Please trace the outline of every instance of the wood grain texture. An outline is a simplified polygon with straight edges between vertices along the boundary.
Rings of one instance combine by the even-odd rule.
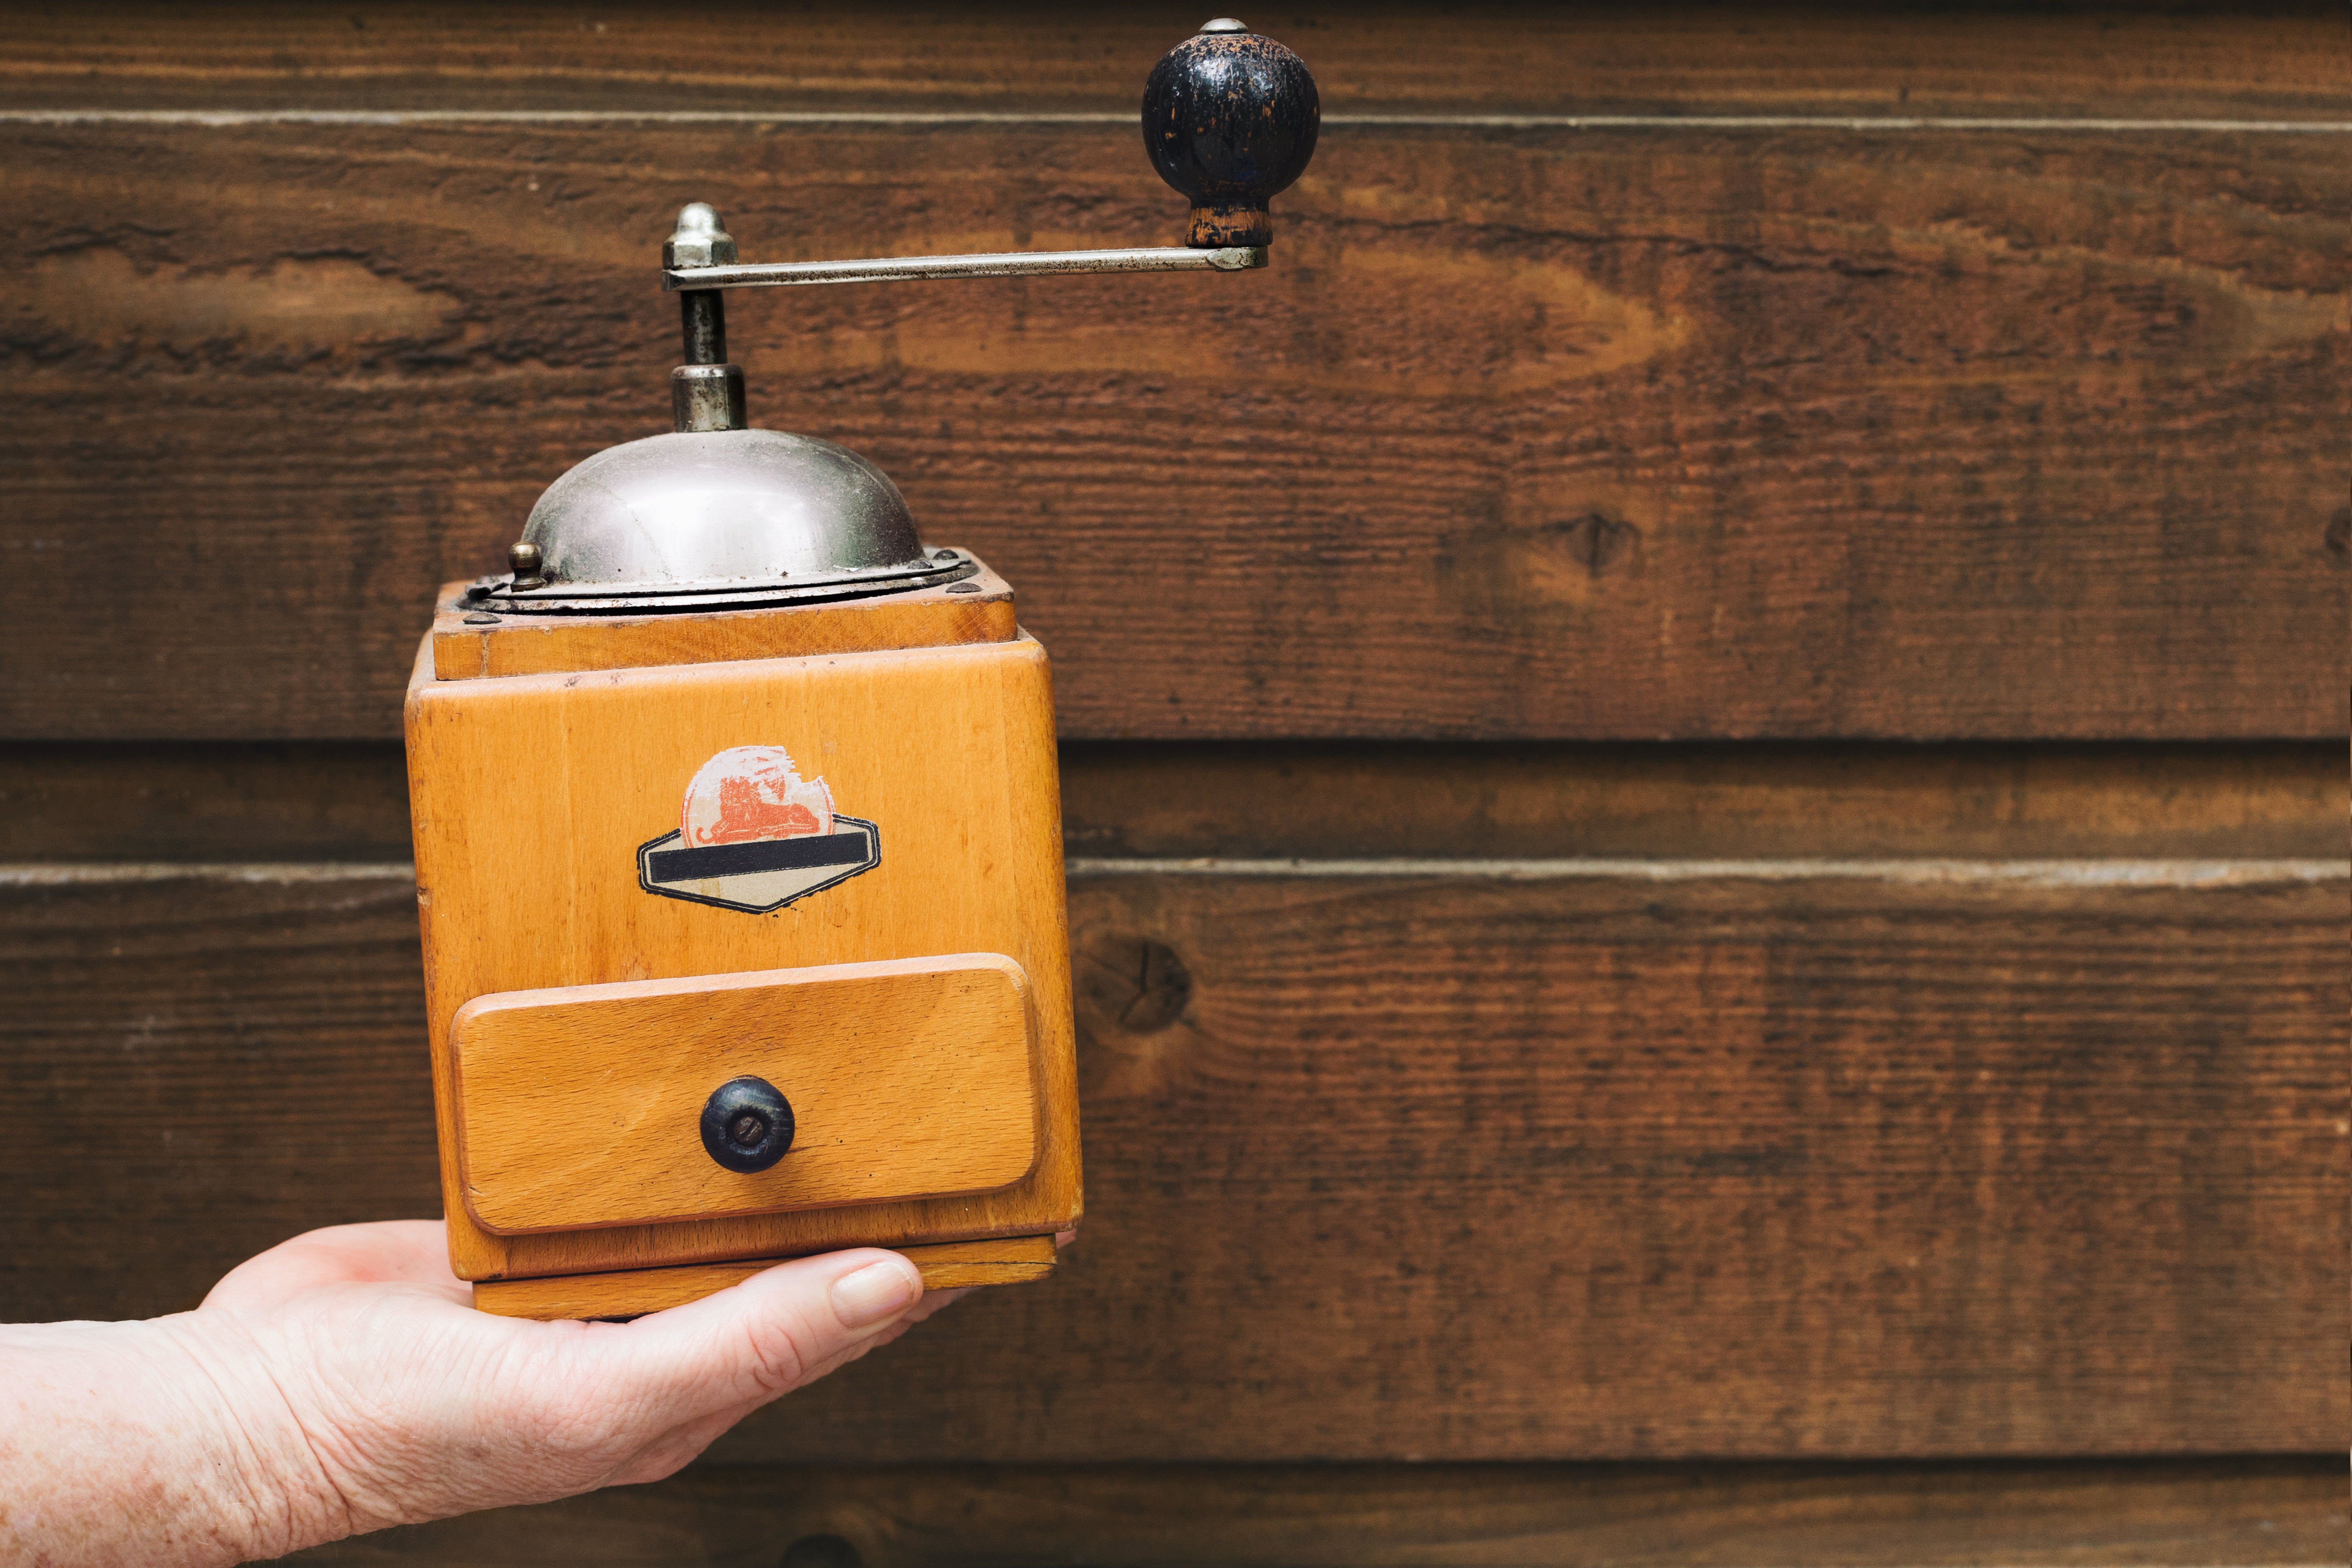
[[[327,12],[275,4],[183,7],[116,2],[64,9],[16,8],[0,48],[0,83],[12,105],[28,108],[464,108],[970,110],[1004,106],[1132,114],[1150,65],[1203,20],[1197,6],[1003,5],[983,13],[931,5],[778,5],[717,3],[656,16],[614,5],[368,5]],[[2221,6],[2042,5],[2032,13],[1963,5],[1927,12],[1819,3],[1677,6],[1668,13],[1629,7],[1295,7],[1259,23],[1307,58],[1328,113],[1464,111],[2116,115],[2341,118],[2338,28],[2317,8],[2248,17]]]
[[[593,1272],[793,1255],[848,1245],[885,1246],[1055,1233],[1073,1227],[1083,1207],[1050,671],[1037,643],[1024,639],[918,649],[440,682],[422,649],[408,703],[408,755],[426,989],[453,1266],[467,1279]],[[1027,974],[1034,1047],[1037,1147],[1019,1180],[978,1193],[499,1237],[472,1223],[463,1192],[451,1019],[478,997],[550,986],[590,986],[975,953],[1002,954]],[[878,836],[877,858],[801,898],[770,888],[749,907],[713,902],[709,883],[677,881],[660,897],[641,884],[644,851],[678,835],[687,787],[719,754],[741,746],[782,747],[861,831],[860,850]]]
[[[1171,744],[1079,742],[1062,747],[1065,840],[1072,857],[1633,858],[2343,858],[2351,795],[2340,745],[1920,747],[1847,744],[1560,745]]]
[[[638,1316],[698,1300],[762,1271],[778,1260],[769,1260],[476,1283],[472,1296],[476,1309],[497,1315],[546,1321]],[[916,1263],[927,1291],[1040,1282],[1051,1277],[1055,1264],[1055,1237],[1045,1236],[894,1248]]]
[[[730,326],[757,422],[839,438],[895,475],[930,538],[979,550],[1024,593],[1024,622],[1056,654],[1064,732],[1076,737],[2296,737],[2347,727],[2347,389],[2352,380],[2340,259],[2352,228],[2352,170],[2308,136],[2030,131],[1624,130],[1336,125],[1280,212],[1276,267],[1235,278],[1007,279],[748,302]],[[1168,242],[1181,215],[1118,126],[1115,125],[9,126],[0,129],[1,468],[14,476],[0,656],[27,675],[0,694],[0,731],[23,738],[389,736],[407,650],[439,582],[491,567],[541,488],[591,450],[661,427],[674,323],[647,282],[653,248],[682,200],[712,198],[756,258]],[[2242,57],[2300,80],[2275,26],[2243,23]],[[1545,72],[1569,47],[1487,36]]]
[[[1074,857],[1822,858],[2338,858],[2351,806],[2341,746],[2332,744],[1911,746],[1857,743],[1617,745],[1073,742],[1058,748],[1066,847]],[[0,860],[228,861],[258,859],[404,861],[411,850],[404,758],[395,744],[60,743],[0,745]]]
[[[459,1007],[449,1030],[463,1204],[476,1223],[497,1235],[695,1219],[1001,1191],[1031,1173],[1041,1152],[1038,1043],[1027,974],[1002,954],[964,954],[495,994]],[[706,1151],[698,1130],[705,1101],[720,1085],[748,1074],[780,1089],[796,1122],[790,1148],[772,1169],[748,1174],[721,1168]]]
[[[489,626],[469,624],[466,616],[480,609],[460,600],[465,583],[445,584],[437,595],[431,635],[436,677],[446,680],[671,665],[1012,640],[1017,634],[1013,591],[985,565],[969,583],[844,604],[777,607],[761,611],[695,615],[571,617],[507,616]]]
[[[2347,1524],[2340,1459],[2186,1463],[1922,1466],[1338,1466],[991,1468],[698,1468],[665,1483],[376,1534],[299,1555],[295,1561],[358,1564],[430,1563],[440,1568],[528,1568],[539,1564],[776,1563],[790,1568],[972,1568],[1013,1563],[1078,1562],[1117,1568],[1214,1563],[1242,1568],[1738,1568],[1798,1563],[1812,1568],[2218,1568],[2338,1563]]]
[[[191,1309],[233,1263],[311,1226],[439,1213],[429,1063],[424,1050],[413,879],[258,867],[210,877],[42,881],[37,874],[0,883],[0,970],[11,980],[0,1067],[0,1184],[10,1195],[0,1270],[7,1320],[140,1317]],[[170,1111],[153,1137],[127,1142],[106,1131],[123,1091]]]
[[[89,742],[0,744],[0,861],[282,861],[406,862],[412,854],[404,759],[399,742],[356,742],[132,744]]]
[[[983,1297],[740,1429],[719,1452],[732,1460],[1261,1461],[1289,1458],[2057,1454],[2332,1450],[2347,1419],[2344,882],[2123,886],[2106,875],[1649,879],[1083,878],[1072,885],[1091,1216],[1050,1285]],[[19,875],[0,904],[0,962],[21,979],[5,1025],[0,1178],[19,1197],[0,1258],[8,1316],[130,1315],[187,1305],[230,1263],[302,1226],[433,1211],[433,1146],[406,883],[392,879],[36,881]],[[169,1137],[124,1147],[105,1087],[179,1106]]]

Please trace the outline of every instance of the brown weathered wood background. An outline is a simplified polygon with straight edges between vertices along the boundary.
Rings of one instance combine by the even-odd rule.
[[[927,531],[1004,569],[1057,662],[1087,1098],[1087,1236],[1052,1286],[992,1294],[746,1425],[677,1482],[350,1544],[348,1562],[2070,1563],[2341,1562],[2347,1394],[2347,705],[2352,577],[2352,127],[2341,11],[1873,9],[1299,9],[1246,18],[1300,49],[1322,82],[1328,129],[1265,273],[1238,279],[1011,280],[746,300],[730,325],[759,421],[845,440],[898,478]],[[755,258],[1169,242],[1181,204],[1149,174],[1129,118],[1150,61],[1203,17],[1164,8],[146,7],[109,2],[0,15],[0,1312],[26,1319],[175,1310],[242,1256],[307,1226],[433,1211],[436,1195],[395,701],[436,583],[490,567],[541,487],[591,449],[663,427],[675,326],[650,268],[676,206],[711,199]],[[163,1110],[156,1137],[119,1137],[121,1095]]]

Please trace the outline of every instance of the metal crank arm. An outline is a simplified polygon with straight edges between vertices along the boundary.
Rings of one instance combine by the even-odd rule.
[[[664,291],[698,291],[730,289],[1032,275],[1181,271],[1236,271],[1267,267],[1268,248],[1262,246],[1208,248],[1152,247],[977,254],[769,264],[728,264],[664,268]]]

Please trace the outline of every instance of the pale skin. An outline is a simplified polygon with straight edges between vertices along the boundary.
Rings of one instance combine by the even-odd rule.
[[[221,1279],[196,1311],[142,1321],[0,1325],[0,1563],[191,1567],[263,1559],[372,1530],[669,1476],[747,1414],[896,1338],[961,1292],[924,1293],[914,1265],[896,1253],[863,1248],[789,1262],[703,1300],[627,1323],[530,1322],[473,1312],[467,1288],[451,1274],[440,1222],[389,1222],[312,1231],[251,1259]]]

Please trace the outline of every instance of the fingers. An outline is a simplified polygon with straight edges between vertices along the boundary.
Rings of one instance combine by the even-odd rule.
[[[663,1432],[606,1478],[604,1485],[634,1484],[664,1479],[700,1456],[713,1441],[771,1400],[764,1395]],[[847,1348],[831,1360],[805,1372],[802,1387],[902,1337],[914,1324],[916,1314],[911,1312],[880,1331]],[[925,1297],[926,1307],[942,1296],[965,1294],[933,1292]]]
[[[599,1351],[609,1345],[623,1352],[620,1373],[646,1401],[650,1417],[664,1429],[685,1426],[737,1407],[755,1407],[828,1371],[909,1315],[924,1297],[916,1267],[900,1254],[869,1248],[793,1260],[697,1301],[636,1321],[622,1334],[598,1337]]]
[[[743,1403],[660,1434],[605,1478],[603,1485],[635,1485],[664,1480],[698,1457],[720,1436],[761,1406],[756,1403]]]
[[[329,1227],[302,1234],[245,1262],[222,1279],[205,1300],[204,1307],[235,1309],[275,1306],[304,1290],[321,1285],[358,1283],[418,1284],[460,1304],[470,1300],[470,1291],[449,1269],[445,1226],[441,1221],[391,1221]]]

